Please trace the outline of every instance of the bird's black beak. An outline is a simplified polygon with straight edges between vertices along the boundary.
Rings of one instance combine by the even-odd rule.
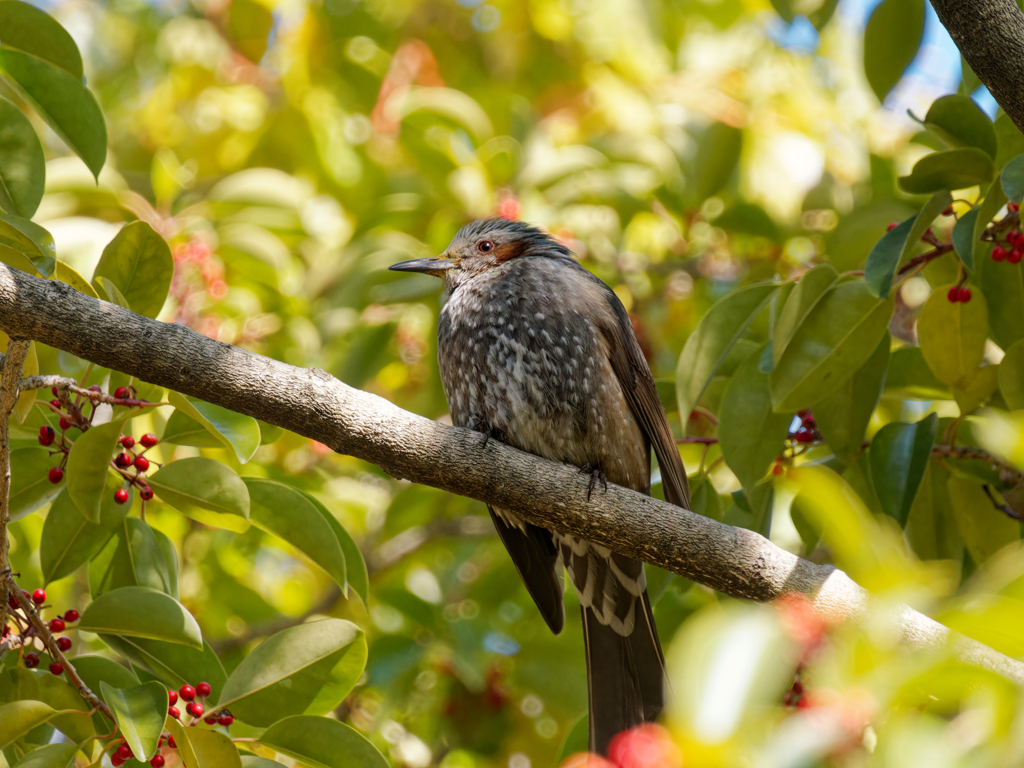
[[[457,261],[441,256],[416,259],[400,262],[389,267],[390,271],[412,272],[430,274],[436,276],[440,276],[444,271],[457,267]]]

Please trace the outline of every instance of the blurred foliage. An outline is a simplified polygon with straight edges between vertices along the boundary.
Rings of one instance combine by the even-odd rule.
[[[440,252],[466,220],[497,213],[541,224],[565,242],[629,309],[692,475],[695,511],[761,532],[791,551],[839,565],[873,593],[864,625],[826,628],[797,600],[777,609],[742,605],[654,568],[648,575],[677,700],[666,720],[687,765],[1012,765],[1022,761],[1019,693],[1004,679],[893,643],[897,605],[907,603],[1012,656],[1022,656],[1019,515],[1024,507],[1024,288],[1013,258],[991,259],[1017,230],[1024,137],[1001,112],[993,123],[966,98],[979,84],[968,70],[958,97],[915,96],[922,125],[908,125],[880,106],[918,51],[923,4],[917,0],[884,0],[862,33],[837,3],[631,0],[379,0],[155,2],[70,0],[48,7],[82,50],[77,61],[60,30],[9,0],[0,3],[5,28],[40,31],[0,36],[0,154],[21,164],[0,163],[0,260],[294,365],[318,367],[420,414],[443,419],[447,410],[434,359],[438,287],[429,279],[386,273],[391,262]],[[55,608],[84,607],[99,584],[118,585],[117,552],[160,549],[151,572],[131,577],[179,598],[209,645],[176,658],[177,669],[237,690],[261,640],[314,617],[348,619],[362,631],[333,671],[348,694],[333,715],[367,737],[395,766],[550,766],[577,747],[586,698],[579,626],[550,637],[477,503],[406,483],[308,440],[136,382],[139,397],[176,406],[129,411],[124,433],[163,438],[147,455],[162,464],[144,515],[98,502],[75,561],[54,554],[85,492],[31,484],[52,462],[35,442],[39,426],[55,422],[42,393],[15,413],[15,484],[22,506],[11,529],[13,566],[27,588],[46,583]],[[145,661],[172,651],[81,631],[74,653],[121,654],[135,665],[122,687],[154,679]],[[29,365],[115,391],[127,378],[35,343]],[[230,733],[256,736],[274,717],[254,693]],[[44,725],[4,752],[9,762],[50,737]],[[299,756],[274,725],[260,754]],[[293,720],[290,732],[350,738],[330,725]],[[92,114],[92,93],[106,120],[106,134],[66,116]],[[191,506],[180,497],[214,484],[226,495]],[[327,533],[315,540],[280,518],[282,510]],[[785,45],[801,24],[814,27],[812,46]],[[41,62],[59,72],[33,97]],[[319,659],[315,638],[294,644]],[[947,299],[969,285],[971,302]]]

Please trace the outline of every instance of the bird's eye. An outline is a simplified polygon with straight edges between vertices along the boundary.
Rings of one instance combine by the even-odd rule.
[[[478,243],[477,247],[479,251],[483,253],[487,253],[491,251],[494,246],[493,241],[485,240]]]

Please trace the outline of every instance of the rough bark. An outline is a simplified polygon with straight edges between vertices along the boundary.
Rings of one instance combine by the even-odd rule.
[[[425,484],[504,508],[535,524],[581,536],[627,555],[659,566],[737,598],[768,602],[793,591],[807,595],[818,614],[835,621],[858,616],[866,609],[866,593],[839,569],[802,560],[749,530],[731,527],[611,483],[588,502],[588,478],[572,468],[527,454],[470,431],[447,426],[410,413],[377,396],[348,387],[322,370],[297,368],[199,335],[184,326],[158,322],[80,293],[63,283],[36,278],[0,263],[0,328],[10,335],[37,340],[101,365],[251,416],[324,443],[336,451],[374,463],[394,477]],[[963,659],[1024,683],[1024,665],[975,642],[959,637],[954,651]],[[901,622],[900,633],[912,647],[939,649],[950,631],[923,615],[907,608]]]
[[[1013,0],[931,0],[937,15],[970,66],[998,103],[1020,130],[1024,133],[1024,15]]]

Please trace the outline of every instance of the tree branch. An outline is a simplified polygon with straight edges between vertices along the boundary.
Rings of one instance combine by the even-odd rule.
[[[8,588],[6,575],[10,572],[7,527],[9,520],[9,498],[11,482],[10,448],[9,439],[9,419],[19,398],[19,382],[24,364],[31,342],[11,336],[8,346],[8,350],[0,365],[0,628],[6,626],[7,620]]]
[[[612,484],[588,502],[588,481],[576,469],[536,457],[492,440],[485,445],[479,433],[446,426],[407,412],[379,397],[349,387],[321,370],[297,368],[199,335],[184,326],[157,322],[80,293],[64,283],[36,278],[0,263],[0,328],[10,335],[38,340],[98,364],[271,423],[328,445],[332,449],[376,464],[396,478],[404,478],[508,509],[529,522],[585,538],[631,557],[649,562],[737,598],[768,602],[793,591],[808,595],[816,612],[832,621],[859,617],[867,607],[867,593],[837,568],[806,562],[750,531],[729,526],[653,498]],[[958,658],[1024,684],[1024,665],[973,641],[958,636],[953,645]],[[898,629],[911,647],[937,650],[952,634],[946,627],[907,608]]]
[[[1013,0],[932,0],[932,4],[940,20],[972,69],[999,104],[1020,130],[1024,132],[1024,16]]]

